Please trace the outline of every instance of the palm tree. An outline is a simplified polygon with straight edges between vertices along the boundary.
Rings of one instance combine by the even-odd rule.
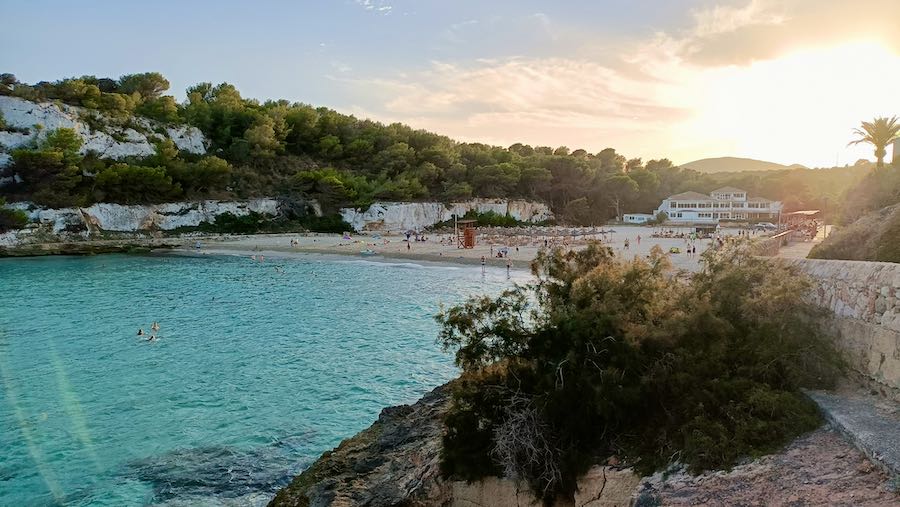
[[[878,117],[870,122],[862,122],[861,127],[853,130],[854,134],[858,135],[859,138],[849,143],[848,146],[863,143],[868,143],[874,146],[878,169],[883,168],[883,160],[886,155],[886,147],[893,141],[900,138],[900,119],[895,116],[890,118],[882,117]]]

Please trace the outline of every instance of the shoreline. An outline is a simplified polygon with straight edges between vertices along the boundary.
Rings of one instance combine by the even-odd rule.
[[[480,230],[476,246],[467,249],[457,248],[449,232],[431,233],[426,241],[407,241],[405,235],[372,232],[347,235],[308,232],[252,234],[244,235],[218,234],[163,237],[130,237],[22,244],[17,246],[0,246],[0,257],[25,257],[55,255],[91,255],[105,253],[165,253],[199,255],[212,254],[252,256],[258,254],[266,256],[300,254],[310,254],[334,256],[379,262],[399,261],[422,262],[477,267],[483,263],[486,268],[503,270],[508,264],[511,270],[530,271],[531,265],[542,248],[560,246],[577,249],[586,245],[588,241],[598,240],[622,258],[646,257],[654,247],[662,248],[675,270],[693,272],[700,269],[700,253],[711,247],[712,239],[691,240],[685,236],[660,236],[655,228],[638,226],[620,226],[615,229],[593,234],[575,234],[573,229],[562,227],[547,228],[537,227],[524,229],[485,228]],[[722,231],[725,236],[738,235],[740,229],[727,229]],[[696,254],[690,254],[688,246],[696,249]],[[362,251],[370,251],[372,255],[362,255]],[[497,256],[499,252],[506,253],[502,258]]]
[[[268,248],[257,250],[246,248],[237,248],[221,247],[217,245],[199,249],[180,247],[152,249],[150,253],[166,255],[174,255],[195,257],[214,256],[240,256],[261,255],[275,259],[280,258],[317,257],[344,260],[353,260],[386,263],[397,261],[408,261],[433,265],[452,266],[475,268],[481,265],[480,258],[445,255],[436,255],[428,253],[408,253],[398,252],[380,253],[369,256],[363,256],[358,253],[322,248],[283,249],[273,248]],[[529,272],[533,259],[510,259],[510,270]],[[491,259],[485,258],[485,267],[492,270],[501,270],[506,267],[506,259],[495,258]]]
[[[483,263],[486,268],[502,270],[509,264],[510,270],[530,272],[532,263],[542,248],[560,246],[577,249],[586,245],[588,241],[599,240],[621,257],[646,256],[655,245],[666,251],[682,248],[669,256],[675,269],[693,271],[699,269],[699,257],[685,254],[686,238],[652,238],[653,230],[645,227],[623,226],[596,236],[574,235],[566,228],[540,228],[521,229],[486,228],[480,231],[476,245],[468,249],[456,248],[449,233],[431,233],[427,241],[406,241],[405,235],[372,233],[355,234],[351,236],[323,233],[275,233],[240,235],[221,234],[172,237],[115,238],[43,243],[28,243],[12,247],[0,247],[0,257],[30,257],[54,255],[92,255],[106,253],[150,253],[246,255],[318,254],[380,262],[402,261],[476,267]],[[701,252],[708,246],[709,239],[696,242]],[[373,251],[375,255],[360,255],[363,250]],[[497,256],[502,250],[504,257]]]

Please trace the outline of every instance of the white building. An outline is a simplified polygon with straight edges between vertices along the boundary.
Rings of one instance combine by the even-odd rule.
[[[643,224],[653,219],[654,215],[643,213],[633,213],[631,214],[624,214],[623,219],[625,223],[638,224]]]
[[[763,220],[775,222],[779,218],[782,208],[782,203],[759,197],[749,197],[746,191],[732,187],[723,187],[713,191],[708,195],[695,192],[686,192],[671,196],[664,200],[654,214],[665,212],[670,222],[696,223],[717,223],[721,220]]]

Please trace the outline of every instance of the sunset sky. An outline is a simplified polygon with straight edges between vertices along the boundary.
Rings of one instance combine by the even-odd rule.
[[[814,166],[854,163],[859,157],[873,159],[870,147],[846,147],[859,120],[900,113],[900,1],[896,0],[694,0],[496,1],[474,0],[190,1],[161,0],[151,3],[112,1],[66,2],[0,0],[0,72],[12,72],[25,83],[84,74],[112,76],[155,69],[170,78],[173,93],[182,100],[184,88],[199,81],[232,82],[246,98],[288,98],[386,122],[399,121],[461,139],[509,146],[513,142],[587,149],[593,152],[610,146],[630,157],[669,158],[678,163],[712,156],[739,156]]]

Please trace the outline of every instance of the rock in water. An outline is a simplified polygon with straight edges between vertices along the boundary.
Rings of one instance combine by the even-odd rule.
[[[215,446],[178,450],[128,463],[125,475],[153,485],[155,501],[167,501],[195,497],[218,498],[237,498],[252,494],[265,493],[271,494],[288,483],[293,460],[291,450],[274,445],[249,450]]]
[[[269,507],[316,507],[365,505],[369,507],[381,507],[402,505],[411,507],[444,505],[450,502],[450,487],[440,476],[440,453],[443,429],[443,416],[449,407],[450,397],[449,385],[444,385],[432,391],[414,404],[387,408],[382,411],[377,421],[367,429],[344,441],[336,448],[323,454],[316,462],[293,480],[289,486],[281,490],[270,503]]]

